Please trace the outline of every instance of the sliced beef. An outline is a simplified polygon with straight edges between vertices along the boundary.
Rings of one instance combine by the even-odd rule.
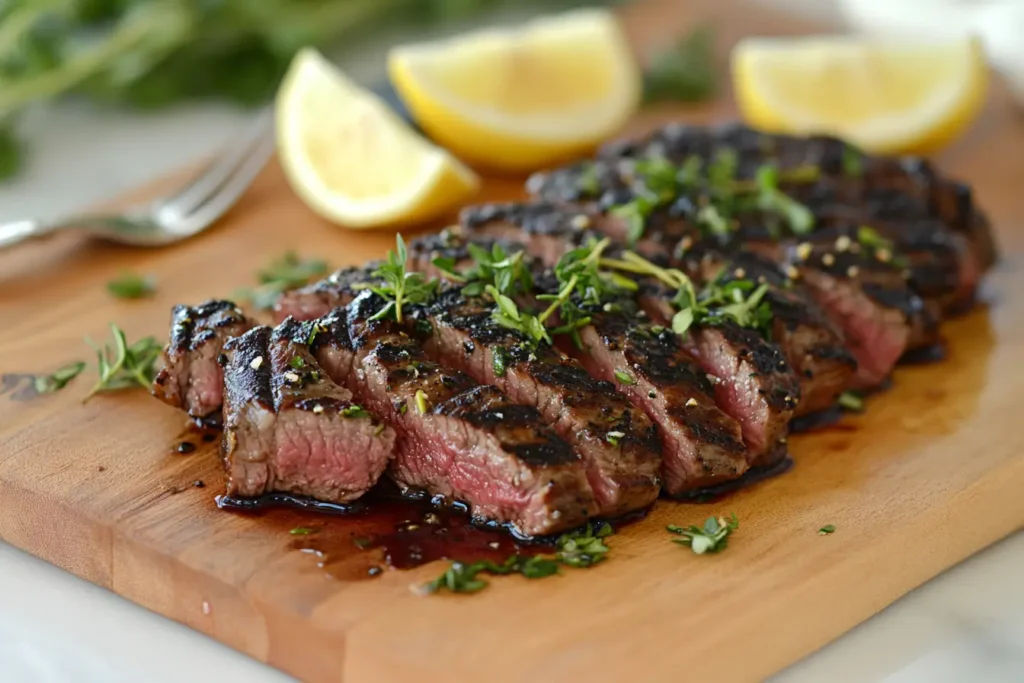
[[[324,372],[303,341],[293,341],[295,322],[288,321],[278,329],[259,326],[225,344],[225,390],[223,456],[228,475],[227,495],[253,498],[274,491],[310,496],[322,501],[345,502],[358,498],[378,481],[392,455],[396,433],[352,400],[351,392],[337,385]]]
[[[240,309],[230,301],[212,300],[195,307],[180,305],[173,307],[169,341],[163,352],[162,366],[155,378],[152,391],[156,397],[172,406],[183,409],[194,419],[203,420],[216,415],[220,410],[224,394],[223,374],[217,360],[225,344],[230,338],[241,335],[255,324],[245,317]]]
[[[488,299],[464,296],[458,287],[442,294],[426,313],[430,331],[425,337],[425,352],[444,364],[465,371],[479,381],[499,387],[515,401],[535,407],[560,436],[573,446],[583,463],[601,515],[616,516],[648,506],[658,495],[660,483],[661,447],[656,428],[646,414],[636,407],[609,382],[596,380],[578,363],[545,343],[533,344],[522,334],[499,325],[492,318],[493,303]]]
[[[594,376],[616,384],[619,390],[646,412],[659,428],[662,445],[662,485],[664,493],[674,496],[735,479],[749,468],[740,425],[716,406],[712,384],[694,358],[683,349],[678,337],[671,330],[646,323],[643,314],[604,313],[596,311],[592,317],[593,324],[580,330],[582,350],[567,343],[566,349],[580,360]]]
[[[620,240],[625,238],[625,231],[618,221],[575,207],[557,203],[540,201],[524,203],[494,203],[468,207],[460,214],[460,224],[465,233],[474,239],[498,239],[522,244],[530,255],[547,264],[553,264],[568,250],[577,245],[585,244],[589,238],[600,238],[607,235]]]
[[[420,490],[468,503],[475,517],[509,524],[517,533],[530,536],[552,533],[577,526],[599,511],[582,463],[563,439],[547,426],[536,408],[513,402],[498,387],[482,385],[464,373],[450,370],[428,359],[419,342],[408,336],[404,328],[389,320],[370,321],[384,303],[375,294],[363,292],[345,309],[341,309],[314,323],[318,331],[313,342],[316,355],[333,378],[346,384],[368,408],[386,419],[397,431],[396,455],[389,469],[390,475],[405,491]]]
[[[800,416],[830,408],[849,385],[857,367],[857,362],[845,345],[844,335],[801,283],[792,281],[775,262],[745,250],[726,252],[712,249],[703,251],[697,249],[688,254],[684,264],[685,270],[700,283],[715,280],[724,283],[742,278],[769,285],[765,299],[772,312],[771,341],[778,345],[795,371],[800,382],[800,401],[794,415]]]
[[[377,262],[371,262],[362,266],[351,266],[340,269],[321,280],[305,287],[285,292],[279,298],[274,307],[275,316],[279,322],[291,316],[300,321],[309,320],[326,315],[336,307],[344,304],[354,296],[353,286],[367,281],[371,273],[378,266]]]
[[[765,339],[756,331],[725,320],[720,325],[693,325],[682,339],[683,346],[696,360],[714,386],[714,394],[719,407],[740,424],[751,466],[770,466],[786,454],[784,446],[788,433],[788,425],[800,400],[800,381],[779,347]],[[668,299],[672,294],[649,285],[640,300],[641,304],[657,325],[669,326],[674,312]]]

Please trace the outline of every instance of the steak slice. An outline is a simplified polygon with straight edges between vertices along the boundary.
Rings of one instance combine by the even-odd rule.
[[[798,376],[800,387],[800,401],[794,414],[798,417],[830,408],[850,383],[857,367],[856,359],[846,348],[843,335],[800,283],[789,280],[776,263],[750,251],[723,252],[711,249],[698,256],[697,250],[686,254],[685,270],[700,283],[716,279],[723,284],[738,279],[747,279],[770,286],[765,299],[772,312],[771,340],[780,348]]]
[[[172,310],[172,323],[169,341],[163,352],[162,365],[154,380],[152,394],[164,402],[186,411],[193,419],[204,420],[219,412],[222,404],[224,391],[223,373],[217,359],[229,338],[241,335],[254,325],[232,301],[210,300],[198,306],[177,305]]]
[[[354,297],[352,286],[367,281],[379,262],[371,262],[362,266],[352,266],[341,268],[323,279],[304,287],[282,293],[275,304],[274,309],[275,317],[280,322],[291,316],[300,321],[312,320],[326,315],[338,306],[344,305]]]
[[[692,325],[682,340],[682,345],[695,359],[713,385],[716,402],[723,411],[739,423],[748,452],[750,466],[769,467],[785,456],[788,425],[800,400],[799,379],[779,347],[763,338],[757,331],[742,327],[728,320],[716,325]],[[656,324],[670,326],[674,312],[668,298],[673,295],[649,284],[640,298],[641,305]]]
[[[424,337],[424,349],[428,355],[449,366],[462,370],[481,382],[499,387],[516,402],[535,407],[556,432],[572,446],[582,461],[601,515],[612,517],[649,506],[656,498],[660,488],[661,447],[656,428],[646,414],[636,407],[609,382],[594,380],[579,363],[544,343],[534,345],[521,333],[501,326],[492,319],[493,303],[480,297],[465,297],[459,287],[443,292],[426,313],[431,332]]]
[[[529,255],[547,264],[553,265],[568,250],[575,246],[583,244],[591,237],[601,238],[608,235],[617,240],[625,239],[625,228],[620,222],[582,208],[562,203],[538,201],[534,202],[493,203],[467,207],[460,213],[460,224],[463,231],[475,241],[479,239],[495,239],[522,244]]]
[[[376,421],[366,410],[351,401],[351,393],[327,377],[304,343],[293,341],[294,324],[291,320],[276,330],[262,325],[226,343],[223,456],[228,475],[227,493],[231,496],[254,497],[271,492],[287,492],[331,502],[346,502],[358,498],[378,481],[392,455],[395,438],[394,430]]]
[[[642,315],[596,312],[592,316],[592,324],[579,331],[584,348],[577,349],[568,343],[567,350],[580,360],[593,375],[609,382],[617,382],[618,389],[649,415],[659,428],[662,445],[662,488],[667,495],[674,496],[737,478],[749,468],[740,425],[716,406],[712,385],[693,357],[684,351],[677,336],[670,330],[648,324]]]
[[[382,415],[397,431],[396,455],[389,468],[390,477],[405,491],[422,491],[466,502],[476,518],[507,524],[518,534],[528,536],[548,534],[578,526],[598,510],[582,464],[569,445],[547,426],[535,407],[514,403],[498,388],[479,384],[468,375],[448,369],[428,359],[416,340],[408,336],[402,327],[390,320],[369,320],[383,305],[382,299],[366,291],[346,307],[315,323],[324,331],[316,335],[313,348],[326,369],[337,381],[343,381],[369,409]]]

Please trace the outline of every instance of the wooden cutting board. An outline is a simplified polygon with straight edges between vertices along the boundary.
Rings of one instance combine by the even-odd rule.
[[[247,517],[219,511],[212,500],[223,484],[213,443],[186,457],[173,452],[186,431],[180,414],[135,390],[79,403],[94,377],[86,374],[59,394],[23,401],[0,395],[0,538],[281,669],[308,681],[607,681],[750,680],[764,677],[818,648],[940,572],[1024,525],[1024,446],[1019,399],[1024,358],[1023,233],[1024,124],[998,92],[971,134],[940,158],[942,168],[971,182],[994,222],[1004,249],[1002,262],[986,283],[983,307],[944,326],[950,357],[939,365],[899,368],[893,389],[871,400],[869,413],[817,434],[793,437],[794,471],[707,506],[659,503],[647,519],[624,528],[611,541],[611,559],[600,567],[534,583],[511,577],[474,596],[418,596],[409,589],[441,572],[440,564],[359,581],[330,578],[288,535],[294,513]],[[47,372],[71,360],[92,358],[81,337],[105,338],[107,321],[117,321],[133,339],[146,334],[166,335],[169,306],[224,295],[251,283],[255,269],[290,246],[342,265],[382,255],[393,235],[339,231],[313,216],[291,193],[276,165],[265,171],[240,205],[215,230],[175,248],[147,251],[88,243],[70,235],[0,254],[0,373]],[[802,30],[761,11],[705,3],[664,0],[631,6],[624,17],[637,45],[646,53],[699,19],[716,14],[722,50],[743,34]],[[743,524],[725,554],[699,557],[671,543],[663,525],[693,522],[734,511]],[[122,267],[157,275],[160,289],[151,301],[125,302],[108,297],[103,284]],[[714,107],[649,111],[634,125],[634,132],[670,118],[699,122],[733,114],[727,97]],[[516,197],[521,179],[488,182],[485,198]],[[306,522],[340,528],[349,522],[306,517]],[[832,536],[817,535],[825,523],[838,528]]]

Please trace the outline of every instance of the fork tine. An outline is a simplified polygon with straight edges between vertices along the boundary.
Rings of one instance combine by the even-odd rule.
[[[231,142],[225,149],[190,182],[176,194],[161,201],[157,209],[158,214],[165,220],[175,220],[186,216],[196,210],[209,198],[215,195],[223,184],[229,181],[241,165],[245,163],[253,150],[264,140],[272,137],[272,109],[266,108],[247,129],[245,133]]]
[[[271,138],[265,138],[249,150],[250,154],[220,186],[215,193],[208,195],[202,203],[197,206],[188,214],[168,222],[167,228],[181,234],[191,234],[204,228],[216,220],[235,204],[238,199],[249,187],[254,179],[265,166],[275,150],[275,141]]]

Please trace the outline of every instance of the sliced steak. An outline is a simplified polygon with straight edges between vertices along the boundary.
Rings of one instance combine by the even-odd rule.
[[[223,456],[228,475],[227,493],[232,496],[254,497],[271,492],[287,492],[331,502],[346,502],[358,498],[376,483],[392,455],[395,438],[394,430],[375,420],[366,410],[351,401],[351,393],[328,378],[304,343],[293,341],[294,323],[288,322],[276,331],[261,325],[225,344],[225,390]]]
[[[156,397],[172,406],[183,409],[194,419],[203,420],[220,412],[224,391],[223,374],[217,360],[225,344],[230,338],[241,335],[254,325],[233,302],[220,300],[212,300],[195,307],[180,305],[173,307],[170,339],[163,353],[162,367],[154,379],[152,391]]]
[[[561,437],[573,446],[583,463],[601,515],[616,516],[648,506],[656,499],[660,488],[661,447],[656,428],[646,414],[636,407],[609,382],[596,380],[577,362],[544,343],[533,345],[522,333],[500,326],[492,318],[493,301],[477,297],[465,297],[459,288],[453,288],[440,296],[427,312],[430,332],[425,338],[425,352],[444,364],[464,371],[479,381],[499,387],[515,401],[535,407]]]
[[[535,407],[514,403],[499,388],[479,384],[469,376],[430,361],[416,340],[408,336],[403,328],[390,320],[370,321],[384,303],[377,296],[365,291],[345,308],[316,323],[322,331],[314,339],[314,351],[332,377],[347,384],[361,401],[395,427],[398,435],[394,460],[389,469],[390,475],[404,490],[420,490],[468,503],[475,517],[510,524],[514,531],[526,536],[548,534],[577,526],[598,511],[583,465],[569,445],[547,426]]]
[[[857,368],[857,361],[846,347],[843,334],[800,283],[790,280],[775,262],[744,249],[727,253],[714,249],[704,250],[696,249],[686,255],[684,269],[699,282],[714,280],[724,283],[739,279],[747,279],[770,286],[765,299],[772,312],[771,341],[778,345],[798,376],[800,385],[800,400],[794,415],[801,416],[830,408],[842,392],[848,387]]]
[[[592,317],[593,324],[580,330],[583,349],[567,344],[565,349],[578,358],[594,376],[617,384],[618,389],[647,413],[658,426],[662,443],[662,485],[664,493],[674,496],[737,478],[749,468],[740,425],[716,406],[712,385],[693,357],[683,350],[678,337],[670,330],[645,323],[643,315],[595,312]]]
[[[468,207],[460,214],[460,224],[466,235],[476,239],[497,239],[523,244],[528,254],[552,266],[565,252],[575,246],[583,244],[591,237],[600,238],[607,235],[620,240],[625,238],[625,231],[620,222],[574,206],[551,202],[540,201],[521,203],[494,203]]]
[[[353,285],[366,282],[370,274],[377,266],[377,262],[371,262],[362,266],[351,266],[340,269],[321,280],[301,288],[284,292],[275,304],[274,311],[278,322],[290,317],[300,321],[310,320],[326,315],[338,306],[343,305],[354,297]]]
[[[740,424],[751,466],[771,466],[784,456],[789,423],[800,400],[800,381],[779,347],[765,339],[756,331],[726,320],[713,326],[693,325],[682,339],[683,347],[694,357],[713,385],[716,402],[721,409]],[[670,326],[674,312],[667,298],[672,295],[655,287],[648,287],[640,300],[641,304],[657,325]]]

